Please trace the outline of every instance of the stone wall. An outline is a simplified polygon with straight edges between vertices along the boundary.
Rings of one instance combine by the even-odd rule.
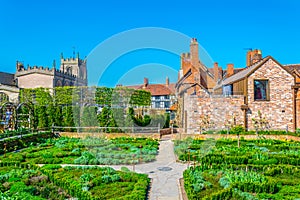
[[[293,124],[293,94],[292,85],[294,85],[294,77],[285,70],[274,61],[270,59],[258,69],[254,72],[248,78],[248,103],[250,111],[247,116],[248,120],[248,126],[250,130],[254,129],[252,121],[252,118],[257,118],[258,112],[259,110],[262,114],[268,121],[271,129],[281,130],[285,130],[287,125],[290,131],[294,131]],[[254,101],[254,80],[258,80],[260,79],[268,80],[269,84],[270,99],[266,101]]]
[[[195,96],[186,94],[184,98],[184,109],[183,126],[185,129],[184,131],[188,133],[200,133],[200,126],[204,127],[203,126],[204,121],[208,120],[210,125],[206,126],[206,130],[217,130],[226,129],[225,124],[230,123],[234,123],[238,125],[243,125],[244,121],[244,115],[242,109],[241,111],[241,106],[244,102],[244,96],[232,96],[228,97],[220,96]],[[235,115],[235,121],[233,118]]]
[[[9,99],[9,101],[13,103],[17,103],[18,101],[19,93],[19,89],[17,87],[2,85],[0,85],[0,93],[4,93],[4,94],[8,95]]]
[[[28,75],[20,76],[18,78],[18,87],[21,88],[37,88],[41,87],[48,88],[53,88],[54,83],[53,82],[54,76],[42,74],[26,74]]]

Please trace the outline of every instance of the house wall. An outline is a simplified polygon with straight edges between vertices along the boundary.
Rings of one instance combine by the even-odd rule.
[[[48,88],[53,88],[54,85],[53,80],[54,77],[50,75],[43,74],[39,74],[35,73],[33,74],[28,74],[23,76],[19,76],[18,79],[18,87],[21,88],[37,88],[41,87]]]
[[[0,88],[0,93],[4,93],[5,94],[9,97],[9,101],[13,103],[17,103],[18,101],[19,94],[19,90],[18,88],[4,85],[1,85]]]
[[[268,121],[271,129],[276,129],[285,130],[287,125],[289,130],[293,131],[293,94],[292,85],[294,85],[294,77],[281,67],[275,62],[271,58],[267,62],[254,72],[248,77],[248,104],[250,111],[247,117],[248,119],[248,127],[250,130],[255,128],[254,127],[252,122],[252,118],[256,118],[259,110]],[[254,101],[254,79],[268,79],[269,81],[270,101]]]
[[[300,91],[298,88],[298,90],[295,95],[296,95],[296,103],[295,101],[296,105],[296,117],[297,115],[296,120],[296,128],[300,128]]]
[[[236,95],[244,95],[244,79],[242,80],[237,82],[233,84],[233,94]]]
[[[243,125],[244,121],[244,115],[242,109],[241,111],[241,106],[244,102],[244,96],[232,96],[228,97],[220,96],[198,96],[185,94],[183,102],[184,106],[183,113],[183,123],[182,127],[185,128],[185,132],[190,133],[200,133],[200,126],[203,122],[203,117],[208,117],[210,124],[209,130],[217,130],[226,129],[225,124],[229,122],[233,124],[234,123],[233,116],[235,116],[235,121],[236,125]]]

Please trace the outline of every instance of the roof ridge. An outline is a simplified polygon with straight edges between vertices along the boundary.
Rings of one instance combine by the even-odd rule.
[[[242,78],[238,78],[236,77],[240,77],[238,76],[242,74],[244,76],[240,76],[243,77],[247,76],[248,73],[251,72],[251,69],[255,68],[266,61],[271,58],[272,60],[272,57],[270,56],[266,56],[266,57],[259,61],[251,65],[236,73],[231,76],[226,78],[222,80],[223,81],[219,83],[221,84],[219,85],[228,84],[233,81],[237,81],[238,80]]]
[[[281,66],[287,66],[300,65],[300,63],[298,64],[285,64]]]

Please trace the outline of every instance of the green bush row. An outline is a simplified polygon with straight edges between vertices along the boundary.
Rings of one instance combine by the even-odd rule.
[[[34,144],[44,142],[45,140],[46,139],[54,137],[54,135],[50,132],[40,132],[38,133],[28,134],[21,137],[6,138],[6,139],[0,141],[0,155],[5,153],[10,152],[27,147]],[[5,146],[6,143],[6,148]]]
[[[243,131],[239,134],[242,135],[256,135],[258,132],[258,135],[287,135],[296,136],[300,136],[300,135],[299,131],[298,131],[294,133],[294,132],[279,130],[266,130],[262,131],[262,130],[257,132],[253,130],[249,131]],[[220,130],[222,131],[218,131],[217,134],[236,134],[236,133],[230,130],[229,131],[225,130]],[[204,134],[211,134],[214,132],[209,131],[207,132],[202,133]]]
[[[201,163],[205,163],[209,165],[214,164],[220,164],[224,163],[231,164],[252,164],[261,165],[282,164],[286,164],[298,166],[300,165],[300,158],[298,157],[293,157],[289,155],[275,155],[277,154],[272,155],[268,155],[268,159],[264,160],[258,159],[252,159],[252,156],[230,156],[216,153],[214,154],[209,154],[203,157],[198,156],[200,155],[195,155],[181,154],[179,157],[180,160],[186,161],[190,160],[191,161],[197,161]]]
[[[5,132],[0,134],[0,139],[1,139],[14,136],[22,135],[30,133],[30,130],[26,129],[17,129],[19,130],[9,131],[5,131]]]
[[[58,186],[61,187],[67,191],[71,196],[76,197],[83,200],[88,200],[93,199],[90,193],[82,190],[82,185],[76,181],[75,181],[71,179],[67,179],[63,177],[56,177],[52,170],[45,168],[41,168],[41,170],[44,174],[48,176],[49,180]]]

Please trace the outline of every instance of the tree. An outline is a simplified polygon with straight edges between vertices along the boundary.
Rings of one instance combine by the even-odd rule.
[[[236,134],[238,138],[238,149],[240,146],[240,134],[245,131],[244,127],[240,125],[239,125],[232,127],[230,131],[234,134]]]
[[[170,113],[166,113],[165,116],[166,120],[163,128],[169,128],[170,126]]]
[[[65,127],[74,127],[75,125],[73,116],[72,107],[73,106],[64,106],[62,110],[63,117],[63,121],[62,125]],[[70,128],[67,128],[66,131],[74,131]]]
[[[258,110],[258,115],[257,113],[258,118],[252,118],[253,125],[256,131],[257,136],[259,131],[263,131],[269,129],[269,121],[264,117],[263,116],[260,110]]]
[[[210,117],[211,116],[202,114],[200,117],[200,133],[202,133],[202,131],[205,131],[212,127],[214,124],[210,119]]]
[[[46,106],[37,106],[35,107],[36,113],[36,119],[38,123],[37,122],[37,127],[42,129],[47,128],[49,127],[48,123],[48,119],[47,115]]]
[[[96,126],[98,125],[97,118],[97,112],[96,107],[92,106],[88,106],[83,108],[83,112],[82,116],[80,120],[81,120],[81,126],[85,127],[89,127]]]

